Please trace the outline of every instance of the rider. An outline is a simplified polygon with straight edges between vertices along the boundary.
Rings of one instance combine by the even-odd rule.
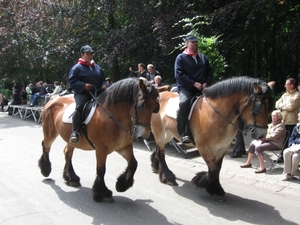
[[[76,104],[75,111],[73,115],[72,134],[71,134],[69,142],[74,143],[78,143],[79,139],[79,134],[78,130],[81,123],[81,116],[83,108],[87,101],[92,100],[92,95],[88,92],[92,92],[94,95],[100,88],[102,92],[106,88],[105,81],[105,76],[104,72],[100,66],[93,61],[94,50],[88,45],[86,45],[81,47],[80,51],[81,57],[78,61],[78,63],[73,66],[70,71],[68,81],[69,85],[74,91],[74,96]]]
[[[185,37],[185,47],[184,51],[177,56],[175,62],[174,68],[175,72],[175,76],[177,83],[177,90],[179,94],[179,109],[177,117],[178,124],[177,125],[178,131],[181,138],[181,143],[190,143],[191,140],[186,131],[186,125],[188,122],[188,116],[190,108],[190,101],[192,97],[199,93],[202,94],[202,90],[207,87],[211,85],[213,81],[213,70],[209,63],[207,57],[201,53],[198,53],[198,39],[194,35],[190,34]]]

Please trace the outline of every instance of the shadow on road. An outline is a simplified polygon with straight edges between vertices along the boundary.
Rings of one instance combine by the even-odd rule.
[[[57,194],[60,200],[70,207],[93,218],[93,224],[159,224],[163,225],[174,224],[167,221],[166,217],[160,213],[150,205],[153,201],[150,199],[138,199],[134,200],[121,196],[113,196],[116,202],[112,203],[97,203],[92,200],[92,194],[90,188],[82,187],[76,188],[79,190],[72,192],[66,192],[57,185],[55,184],[55,180],[50,179],[46,179],[42,181],[51,187]]]

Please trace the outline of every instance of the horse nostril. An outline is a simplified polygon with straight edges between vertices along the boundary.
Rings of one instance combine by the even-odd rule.
[[[144,140],[144,138],[142,137],[137,137],[137,141],[139,141],[139,142]]]

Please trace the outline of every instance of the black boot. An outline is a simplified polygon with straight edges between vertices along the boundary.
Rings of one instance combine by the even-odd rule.
[[[80,136],[78,131],[79,129],[79,127],[81,123],[81,113],[76,111],[75,111],[72,118],[72,134],[71,134],[69,142],[75,144],[79,142],[79,140]]]
[[[191,138],[187,135],[186,131],[186,127],[188,122],[189,106],[189,104],[182,104],[180,107],[180,108],[177,115],[177,124],[178,132],[181,137],[181,142],[185,144],[190,143],[191,143]]]

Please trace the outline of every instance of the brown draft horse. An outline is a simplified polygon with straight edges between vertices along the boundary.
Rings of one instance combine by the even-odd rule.
[[[81,138],[79,144],[72,144],[68,142],[71,132],[71,124],[62,123],[62,118],[67,106],[74,102],[73,95],[53,98],[47,103],[42,112],[42,125],[44,137],[42,144],[43,153],[39,161],[39,165],[42,174],[46,177],[51,173],[51,164],[49,158],[50,147],[59,134],[67,144],[64,149],[65,161],[65,166],[63,172],[63,177],[67,183],[72,186],[80,186],[80,179],[76,174],[72,165],[72,157],[74,148],[79,148],[85,150],[95,150],[97,163],[96,170],[97,175],[93,187],[93,199],[97,202],[113,202],[112,192],[106,187],[104,177],[106,169],[106,161],[107,155],[115,151],[125,158],[128,163],[126,170],[118,177],[116,184],[116,190],[120,192],[124,192],[133,185],[134,179],[133,179],[137,166],[137,162],[134,156],[132,143],[134,138],[141,140],[149,137],[150,133],[150,121],[153,112],[157,113],[159,109],[158,97],[159,95],[157,91],[154,87],[148,87],[140,80],[132,78],[128,78],[117,82],[108,88],[102,94],[97,97],[97,107],[93,116],[87,126],[87,133],[89,139],[96,148],[92,147],[81,131]]]
[[[200,172],[191,180],[197,187],[206,189],[209,194],[220,201],[225,200],[225,193],[219,181],[219,175],[222,164],[223,158],[230,147],[232,141],[236,134],[238,128],[237,121],[238,117],[241,117],[246,125],[251,125],[252,137],[256,139],[265,136],[268,122],[268,111],[273,104],[270,104],[272,89],[275,83],[274,81],[267,84],[261,80],[247,77],[240,77],[236,78],[231,78],[217,83],[210,87],[206,88],[196,104],[189,121],[190,132],[193,136],[195,145],[208,166],[208,172]],[[171,185],[177,185],[175,174],[169,169],[165,160],[164,146],[174,137],[180,141],[180,137],[177,130],[176,119],[169,117],[166,113],[166,106],[169,100],[173,98],[177,98],[179,94],[172,92],[162,92],[160,95],[160,113],[152,115],[151,122],[151,129],[155,138],[156,150],[151,154],[152,170],[159,173],[160,181]]]

